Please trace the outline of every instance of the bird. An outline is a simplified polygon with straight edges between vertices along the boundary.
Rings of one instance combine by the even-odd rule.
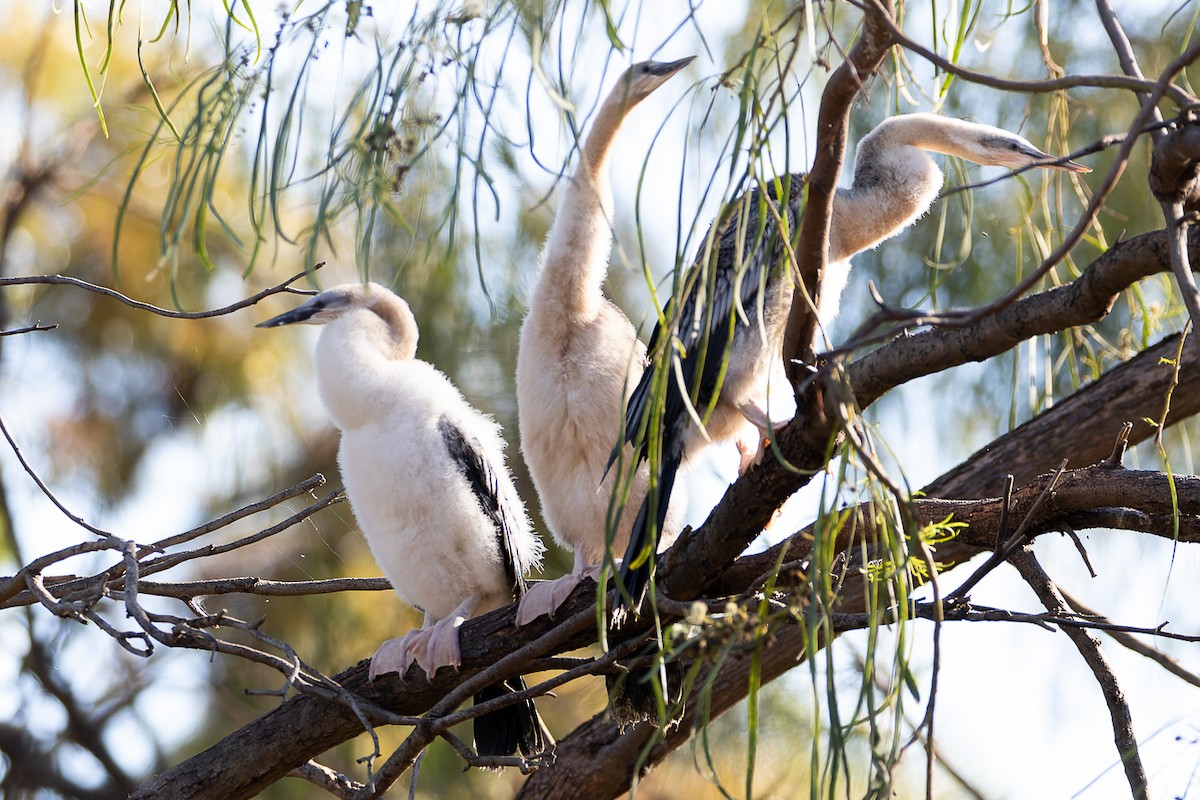
[[[401,599],[424,612],[424,624],[401,637],[384,642],[371,658],[369,678],[395,671],[403,675],[415,659],[431,679],[439,667],[461,665],[459,628],[467,618],[510,604],[524,593],[526,572],[539,564],[543,549],[507,469],[500,426],[470,405],[443,372],[416,357],[419,328],[407,302],[378,283],[347,283],[323,291],[292,310],[258,324],[260,328],[302,323],[323,326],[315,348],[315,371],[320,399],[341,434],[338,459],[347,495],[371,551]],[[546,751],[550,738],[530,700],[479,716],[474,723],[478,755],[535,755]],[[520,677],[484,689],[475,698],[476,703],[526,688]]]
[[[521,626],[544,614],[551,616],[586,574],[594,574],[609,545],[611,530],[613,552],[620,552],[628,541],[632,518],[623,508],[636,508],[645,495],[648,473],[645,467],[632,476],[623,504],[613,492],[623,492],[614,475],[605,480],[606,462],[621,428],[625,400],[645,365],[645,349],[632,323],[602,292],[612,241],[613,196],[608,173],[614,139],[631,109],[694,60],[694,56],[670,62],[643,61],[626,68],[599,107],[580,152],[576,170],[564,189],[545,245],[528,312],[521,327],[517,363],[517,392],[521,448],[541,501],[543,516],[555,540],[575,556],[571,572],[557,580],[534,583],[518,607],[517,624]],[[667,541],[682,527],[684,497],[679,496],[660,526]]]
[[[739,474],[761,457],[764,436],[789,422],[791,389],[786,383],[780,351],[794,289],[787,251],[795,243],[805,193],[806,175],[798,172],[769,180],[727,204],[712,225],[685,279],[674,308],[667,309],[668,328],[657,324],[648,343],[651,359],[670,362],[647,368],[629,398],[621,447],[634,444],[638,458],[645,459],[651,446],[650,415],[662,412],[654,443],[659,455],[654,481],[657,491],[649,494],[639,510],[620,571],[623,592],[613,611],[624,613],[626,599],[636,610],[647,585],[677,470],[710,443],[735,439],[742,454]],[[859,141],[851,186],[838,189],[833,200],[827,263],[816,302],[819,322],[826,327],[835,316],[850,271],[850,258],[901,232],[928,211],[941,189],[944,177],[929,152],[954,156],[984,165],[1017,168],[1037,166],[1089,173],[1087,166],[1048,155],[1021,136],[993,126],[927,113],[914,113],[887,118]],[[786,388],[785,419],[771,399],[772,387]],[[789,243],[781,233],[778,219],[786,220]]]

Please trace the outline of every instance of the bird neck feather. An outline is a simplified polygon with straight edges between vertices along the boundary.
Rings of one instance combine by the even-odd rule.
[[[851,188],[837,190],[831,230],[830,261],[842,261],[900,232],[928,210],[942,185],[943,175],[926,151],[960,155],[962,150],[956,139],[954,126],[940,123],[961,123],[956,120],[924,114],[912,114],[887,119],[860,141],[856,152],[854,178]]]
[[[415,318],[407,304],[388,294],[378,293],[377,298],[368,307],[383,323],[382,329],[372,324],[370,336],[377,339],[377,346],[393,360],[409,360],[415,357],[419,334]]]
[[[623,82],[619,82],[601,106],[593,122],[580,155],[580,161],[571,180],[563,186],[558,210],[542,254],[542,266],[533,302],[534,309],[552,310],[574,321],[590,321],[599,314],[604,303],[602,288],[607,272],[612,239],[612,193],[608,175],[608,164],[613,142],[627,113],[632,106]]]
[[[607,163],[613,142],[627,115],[637,101],[629,95],[626,80],[620,80],[601,105],[593,121],[582,151],[581,172],[586,166],[594,179],[606,172]]]
[[[316,363],[319,393],[336,426],[343,430],[356,428],[385,412],[387,403],[377,399],[395,395],[394,376],[399,365],[413,364],[416,345],[416,325],[408,308],[386,303],[381,306],[360,307],[326,323],[317,342]]]

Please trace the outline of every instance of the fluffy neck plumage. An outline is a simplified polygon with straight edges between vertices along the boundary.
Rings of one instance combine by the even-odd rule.
[[[408,308],[390,304],[385,308],[355,308],[325,324],[318,340],[316,351],[316,370],[320,396],[336,426],[343,431],[359,427],[377,418],[393,405],[390,401],[394,392],[392,381],[399,365],[411,363],[416,349],[416,325]]]
[[[843,261],[901,231],[927,211],[941,188],[944,177],[926,150],[957,155],[963,154],[951,135],[953,126],[943,125],[960,121],[924,114],[914,114],[888,118],[861,140],[856,152],[854,178],[850,188],[837,190],[831,231],[830,262]]]
[[[543,251],[542,266],[535,292],[533,308],[552,308],[570,320],[583,323],[595,318],[604,302],[602,287],[607,272],[612,236],[612,193],[608,175],[608,165],[612,144],[630,106],[623,80],[609,95],[599,109],[580,154],[580,161],[572,178],[564,187],[556,216]]]

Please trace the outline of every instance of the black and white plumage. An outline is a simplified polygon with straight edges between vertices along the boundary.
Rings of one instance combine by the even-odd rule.
[[[582,148],[575,174],[563,187],[558,210],[541,257],[541,267],[520,336],[517,371],[518,405],[522,450],[541,500],[543,515],[556,541],[574,552],[574,569],[558,580],[534,584],[518,610],[518,625],[554,612],[606,550],[610,513],[622,514],[614,529],[613,549],[619,554],[627,543],[634,513],[645,494],[649,472],[643,467],[632,476],[626,508],[610,509],[616,475],[605,478],[606,463],[622,421],[624,402],[645,365],[645,350],[631,322],[602,292],[611,247],[613,198],[608,171],[614,138],[631,109],[694,59],[687,58],[669,63],[649,61],[634,64],[621,75],[596,114]],[[683,498],[678,496],[659,528],[671,539],[682,525]]]
[[[349,500],[372,552],[400,598],[425,612],[424,626],[381,645],[371,660],[370,678],[395,670],[403,675],[414,660],[431,676],[439,667],[460,665],[459,628],[467,618],[508,604],[524,594],[524,573],[538,564],[543,550],[506,468],[499,425],[469,405],[447,377],[431,365],[415,358],[418,330],[408,303],[380,285],[344,284],[321,293],[295,309],[260,324],[263,328],[295,323],[324,324],[316,349],[316,374],[320,398],[342,435],[338,459]],[[546,736],[530,701],[476,719],[477,749],[481,755],[534,754],[545,749]],[[481,693],[476,702],[524,687],[519,678]]]
[[[794,289],[787,253],[798,235],[806,178],[799,174],[768,181],[766,194],[753,189],[725,207],[705,239],[700,253],[684,282],[681,302],[668,311],[670,344],[664,347],[662,327],[655,327],[649,350],[651,357],[678,359],[668,371],[647,368],[627,405],[625,442],[639,443],[638,457],[646,458],[650,414],[661,408],[657,487],[640,509],[620,574],[635,607],[639,603],[651,574],[658,530],[680,465],[710,442],[737,439],[743,471],[760,456],[764,431],[785,424],[792,408],[770,403],[771,386],[787,388],[780,351]],[[1088,168],[1070,161],[1057,162],[1022,137],[999,128],[931,114],[912,114],[888,118],[861,140],[856,152],[853,185],[837,191],[833,203],[828,260],[817,302],[818,317],[825,326],[837,315],[839,298],[848,278],[851,257],[902,231],[928,210],[942,186],[943,175],[927,151],[952,155],[981,164],[1016,168],[1035,165],[1086,173]],[[782,240],[778,220],[785,219],[792,242]],[[705,421],[704,432],[692,422],[696,416]]]

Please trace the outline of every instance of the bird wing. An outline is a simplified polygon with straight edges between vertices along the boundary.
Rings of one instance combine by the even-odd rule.
[[[771,274],[785,254],[775,213],[767,209],[766,199],[776,206],[779,216],[787,218],[793,240],[796,234],[796,223],[806,175],[792,174],[789,181],[770,182],[766,198],[758,188],[745,193],[726,206],[713,223],[684,282],[682,302],[667,308],[668,329],[682,348],[682,353],[670,342],[663,342],[664,330],[660,322],[652,333],[648,351],[654,363],[644,371],[627,404],[625,441],[636,445],[639,460],[645,458],[646,411],[652,404],[656,370],[671,368],[662,359],[679,356],[684,385],[674,376],[669,376],[664,402],[662,431],[686,424],[685,387],[695,408],[703,416],[719,391],[727,363],[729,346],[736,326],[747,324],[736,310],[741,307],[751,319],[768,280],[779,279]]]
[[[513,590],[514,599],[522,597],[526,590],[526,582],[517,561],[515,535],[521,515],[513,506],[513,500],[502,489],[493,465],[484,454],[479,442],[466,434],[449,416],[443,415],[438,422],[438,428],[451,458],[458,466],[485,515],[493,522],[506,578]]]

